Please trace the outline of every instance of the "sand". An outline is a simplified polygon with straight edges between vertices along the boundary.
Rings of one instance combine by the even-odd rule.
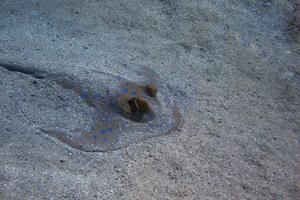
[[[111,1],[99,0],[88,1],[66,0],[42,1],[30,0],[26,1],[2,0],[0,4],[0,148],[0,199],[191,199],[300,199],[300,78],[299,1],[276,0],[270,1],[198,0],[156,0],[152,1],[140,0]],[[109,75],[141,83],[147,73],[136,73],[137,66],[146,66],[155,72],[166,89],[157,91],[161,99],[170,98],[178,105],[181,115],[181,125],[167,134],[159,134],[139,140],[133,140],[120,148],[105,152],[86,152],[41,131],[41,128],[54,128],[73,133],[77,128],[87,130],[94,124],[95,108],[89,105],[73,90],[67,89],[51,79],[43,78],[44,74],[61,74],[74,77],[78,83],[103,92],[99,94],[105,96],[104,92],[115,81],[105,81]],[[19,66],[41,72],[37,75],[4,69],[6,64]],[[141,127],[140,132],[150,135],[167,121],[149,128]],[[134,122],[129,122],[128,134],[134,131]],[[163,104],[162,114],[168,114],[168,104]]]

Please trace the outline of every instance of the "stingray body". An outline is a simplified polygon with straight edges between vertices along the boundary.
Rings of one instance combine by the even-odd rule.
[[[87,130],[79,127],[74,130],[65,130],[64,127],[39,127],[40,131],[72,147],[83,151],[102,152],[114,150],[122,148],[136,142],[142,141],[149,138],[169,133],[177,128],[180,123],[180,112],[173,98],[174,92],[164,81],[160,79],[154,71],[147,67],[135,65],[130,69],[135,71],[135,76],[131,79],[112,74],[96,71],[90,74],[90,80],[86,80],[80,81],[75,77],[65,73],[53,74],[41,72],[32,68],[21,67],[16,65],[9,65],[1,64],[10,71],[17,71],[22,73],[29,74],[37,78],[46,78],[54,81],[67,90],[73,90],[82,98],[85,103],[93,108],[96,114],[94,119],[93,126]]]
[[[180,113],[173,97],[173,92],[167,84],[160,80],[157,74],[149,68],[145,67],[139,67],[137,71],[137,75],[142,78],[137,82],[123,78],[111,76],[109,78],[113,83],[107,85],[111,86],[106,90],[105,96],[99,99],[95,98],[95,92],[79,92],[89,105],[95,107],[97,114],[97,118],[95,121],[95,125],[90,131],[82,132],[78,137],[70,139],[67,143],[71,143],[78,148],[88,151],[106,151],[118,149],[128,146],[129,144],[145,140],[149,138],[169,133],[174,130],[177,129],[180,123]],[[129,101],[133,98],[137,98],[145,100],[149,104],[150,110],[141,117],[135,117],[130,109]],[[157,95],[155,97],[147,92],[147,85],[156,85],[158,89]]]

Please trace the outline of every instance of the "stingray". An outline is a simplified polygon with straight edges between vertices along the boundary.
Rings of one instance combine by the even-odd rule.
[[[13,64],[1,63],[1,66],[11,71],[15,71],[31,75],[38,79],[47,79],[52,80],[61,86],[66,90],[73,90],[79,95],[87,105],[93,107],[96,113],[93,121],[93,125],[88,130],[79,128],[72,130],[66,130],[62,127],[59,128],[55,127],[49,128],[41,127],[37,128],[43,133],[67,145],[79,150],[90,152],[102,152],[115,150],[123,148],[133,143],[139,142],[150,138],[170,133],[178,128],[182,119],[174,98],[176,92],[149,67],[132,64],[126,64],[126,68],[130,68],[131,72],[134,72],[134,76],[130,79],[124,76],[118,74],[108,73],[94,69],[89,72],[89,80],[80,81],[76,76],[65,73],[49,73],[41,71],[36,68]],[[122,73],[127,73],[126,70]]]

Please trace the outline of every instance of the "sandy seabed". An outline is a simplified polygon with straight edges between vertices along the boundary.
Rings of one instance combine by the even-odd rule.
[[[90,0],[19,1],[13,0],[0,0],[0,194],[0,199],[86,199],[241,199],[296,200],[300,198],[300,23],[300,1],[294,0],[252,1],[220,0],[126,0],[122,1]],[[136,72],[135,66],[147,66],[158,75],[165,89],[158,92],[158,98],[167,97],[177,102],[182,118],[179,128],[165,135],[158,134],[130,144],[116,150],[105,152],[87,152],[74,148],[61,140],[41,132],[40,128],[57,128],[69,131],[90,128],[95,117],[95,108],[83,102],[82,98],[73,91],[65,88],[40,74],[23,73],[34,70],[51,74],[64,74],[74,77],[82,84],[99,90],[101,96],[112,85],[105,74],[142,83],[144,74]],[[147,131],[145,127],[131,128],[135,122],[128,122],[128,134],[136,131],[136,136],[143,138],[142,133],[150,135],[152,130],[166,123],[155,124]],[[7,64],[19,66],[25,70],[7,70]],[[168,109],[167,102],[163,108]]]

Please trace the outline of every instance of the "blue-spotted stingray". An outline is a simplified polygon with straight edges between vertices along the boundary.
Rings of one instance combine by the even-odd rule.
[[[156,74],[153,70],[148,67],[130,64],[131,70],[135,72],[131,79],[110,73],[106,73],[98,70],[94,70],[90,71],[90,79],[81,81],[75,76],[65,73],[61,73],[53,74],[39,71],[34,68],[26,67],[19,65],[1,63],[1,66],[11,71],[16,71],[34,76],[39,79],[43,78],[52,80],[60,85],[65,89],[75,91],[83,100],[87,105],[93,107],[96,113],[93,124],[88,130],[79,128],[75,130],[66,130],[62,127],[55,127],[49,128],[39,127],[40,131],[72,147],[83,151],[102,152],[114,150],[122,148],[134,143],[153,137],[169,133],[177,129],[181,121],[180,113],[174,98],[174,90]]]

